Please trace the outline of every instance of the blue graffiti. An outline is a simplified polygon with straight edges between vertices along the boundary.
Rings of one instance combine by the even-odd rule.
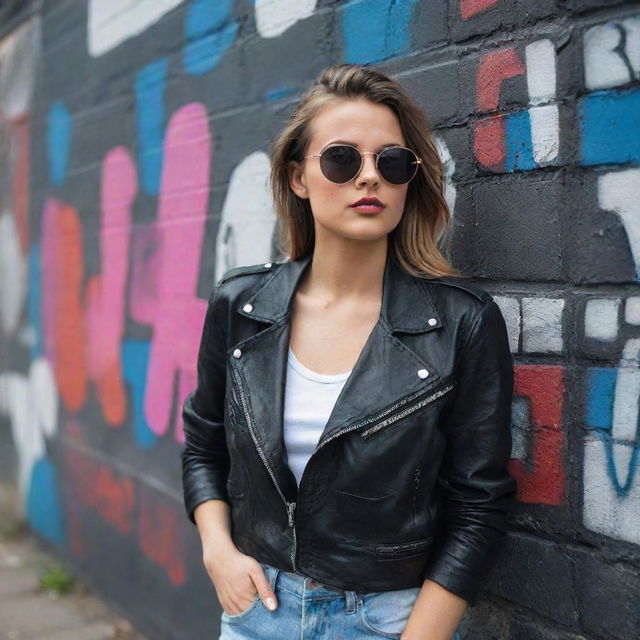
[[[158,59],[138,72],[135,82],[138,140],[139,144],[138,161],[142,188],[148,195],[158,195],[163,157],[163,147],[165,124],[165,111],[164,104],[167,70],[167,64],[165,59]]]
[[[505,145],[506,149],[505,166],[505,171],[526,170],[532,170],[538,166],[533,157],[532,138],[530,115],[528,111],[520,111],[506,116],[505,135]]]
[[[233,4],[233,0],[192,0],[187,12],[185,23],[185,41],[183,65],[186,72],[193,75],[198,75],[208,72],[216,66],[224,54],[231,48],[235,41],[239,27],[238,22],[229,20]]]
[[[638,466],[638,457],[640,453],[640,427],[636,424],[636,434],[635,443],[623,442],[615,438],[612,433],[612,421],[617,375],[617,368],[593,368],[588,371],[586,378],[587,393],[586,420],[586,428],[592,431],[603,444],[607,462],[607,472],[618,497],[623,497],[627,495],[633,485]],[[632,447],[626,482],[621,484],[614,455],[614,444],[624,444]]]
[[[26,503],[27,518],[33,529],[37,531],[45,538],[58,547],[64,547],[66,538],[63,523],[63,513],[61,501],[58,492],[58,482],[56,469],[49,458],[45,457],[38,460],[33,466]]]
[[[150,449],[155,443],[157,438],[155,434],[148,425],[144,416],[144,401],[148,371],[148,365],[150,346],[148,341],[127,339],[122,342],[121,351],[123,374],[126,381],[130,386],[132,391],[131,395],[133,406],[132,417],[135,437],[138,445],[142,448]]]
[[[594,165],[603,163],[634,164],[640,163],[640,90],[635,89],[624,91],[608,91],[594,92],[582,100],[578,106],[578,119],[581,129],[581,164],[586,165]]]
[[[265,93],[264,96],[264,102],[276,102],[282,99],[287,98],[296,94],[297,90],[295,87],[289,86],[273,87]]]
[[[411,31],[413,11],[418,0],[352,0],[341,7],[344,50],[344,62],[364,64],[381,61],[387,58],[409,53],[411,49]]]
[[[52,184],[59,186],[63,184],[67,172],[71,141],[72,121],[72,117],[63,102],[58,100],[53,103],[49,110],[47,118],[47,151],[49,163],[49,173]]]
[[[33,329],[35,334],[31,352],[32,360],[43,354],[43,344],[41,314],[41,252],[40,243],[34,242],[29,249],[29,257],[28,310],[29,324]]]

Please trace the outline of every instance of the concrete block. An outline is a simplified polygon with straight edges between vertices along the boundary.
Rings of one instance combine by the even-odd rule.
[[[573,580],[573,558],[561,545],[526,534],[512,532],[508,534],[501,560],[496,566],[487,586],[489,591],[505,599],[532,610],[546,618],[571,627],[575,625],[577,614],[573,606],[575,592]]]
[[[577,555],[577,597],[578,609],[582,625],[588,634],[623,640],[640,637],[640,608],[638,604],[638,594],[640,594],[640,570],[618,565],[608,564],[594,554],[584,552]]]

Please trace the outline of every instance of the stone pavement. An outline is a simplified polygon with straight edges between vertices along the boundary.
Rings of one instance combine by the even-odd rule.
[[[14,526],[9,534],[0,531],[0,640],[146,640],[146,638],[134,630],[130,623],[111,610],[107,604],[94,594],[76,576],[72,589],[62,594],[51,593],[39,587],[39,582],[45,566],[66,565],[46,550],[42,542],[23,526]],[[6,520],[6,514],[0,510],[0,519]]]

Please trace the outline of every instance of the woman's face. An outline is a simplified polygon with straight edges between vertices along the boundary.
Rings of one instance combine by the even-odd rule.
[[[291,161],[289,170],[290,186],[299,198],[309,199],[315,223],[316,240],[320,234],[329,234],[357,240],[375,240],[384,237],[398,225],[403,214],[408,185],[395,185],[385,182],[377,172],[375,155],[369,153],[364,155],[364,163],[360,172],[355,178],[345,184],[336,184],[327,179],[321,171],[319,158],[307,158],[300,163]],[[304,156],[318,154],[327,146],[336,142],[349,143],[361,151],[376,152],[385,146],[394,145],[406,146],[397,117],[389,107],[361,98],[342,100],[324,107],[317,113],[311,123],[312,137]],[[361,198],[377,198],[384,206],[381,211],[372,213],[355,209],[351,206]]]

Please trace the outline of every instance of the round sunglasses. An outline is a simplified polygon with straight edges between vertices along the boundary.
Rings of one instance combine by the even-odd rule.
[[[328,180],[338,184],[346,183],[355,178],[360,172],[364,163],[364,154],[374,154],[376,158],[376,167],[379,174],[386,182],[395,185],[401,185],[410,182],[415,176],[418,170],[418,165],[423,162],[412,150],[401,146],[388,147],[380,152],[360,152],[355,146],[344,144],[336,144],[325,148],[321,153],[303,157],[306,158],[320,157],[320,167],[323,174]]]

